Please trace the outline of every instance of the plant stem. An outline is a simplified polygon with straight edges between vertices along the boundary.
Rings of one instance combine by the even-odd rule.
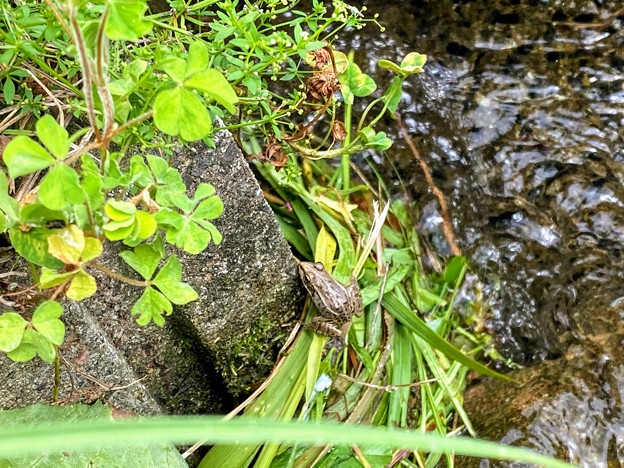
[[[60,384],[60,357],[59,353],[58,346],[54,346],[56,353],[54,364],[54,385],[53,389],[52,402],[57,402],[58,400]]]
[[[141,281],[130,278],[115,272],[102,265],[95,262],[89,262],[88,266],[92,267],[119,281],[136,286],[141,287],[145,287],[149,286],[149,281]]]
[[[348,190],[350,185],[350,152],[345,152],[342,156],[341,162],[342,180],[342,190]],[[345,110],[345,117],[344,121],[346,132],[346,136],[343,145],[345,148],[349,147],[351,139],[351,121],[352,105],[347,103]],[[347,203],[349,200],[349,195],[348,193],[345,195]]]

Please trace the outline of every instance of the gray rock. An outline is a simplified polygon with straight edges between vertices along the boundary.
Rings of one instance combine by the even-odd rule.
[[[206,182],[214,185],[225,206],[224,214],[213,222],[224,236],[221,245],[211,245],[198,256],[178,252],[183,268],[183,280],[194,287],[200,298],[184,307],[176,307],[162,329],[152,323],[146,327],[138,326],[130,315],[131,307],[143,292],[142,288],[120,282],[93,270],[98,283],[98,293],[90,299],[66,307],[66,317],[80,347],[88,349],[87,366],[97,380],[121,386],[140,380],[126,389],[126,393],[107,392],[109,399],[121,408],[140,413],[195,413],[220,412],[230,405],[231,399],[265,377],[270,370],[282,339],[288,332],[286,325],[300,308],[303,296],[296,272],[296,262],[250,169],[228,131],[215,134],[216,149],[212,150],[202,142],[176,149],[174,159],[192,195],[199,183]],[[10,383],[0,401],[0,407],[7,408],[48,400],[53,380],[53,367],[39,362],[16,364],[1,357],[0,381]],[[138,275],[117,256],[121,246],[113,245],[97,262],[116,272],[138,280]],[[77,359],[82,355],[67,348],[60,351],[66,360]],[[72,370],[75,385],[82,382]]]
[[[160,414],[161,409],[124,358],[114,347],[92,316],[84,313],[77,307],[71,306],[65,310],[64,319],[66,326],[66,341],[60,350],[61,360],[61,377],[59,387],[59,401],[63,403],[83,402],[88,403],[101,399],[118,409],[137,414]],[[3,384],[0,394],[0,409],[8,409],[22,407],[36,403],[48,403],[52,401],[54,385],[54,367],[38,359],[23,363],[16,363],[10,360],[2,353],[0,357],[0,380]]]

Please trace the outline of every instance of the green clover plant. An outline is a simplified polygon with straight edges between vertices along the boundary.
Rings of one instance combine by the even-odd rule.
[[[425,56],[411,53],[398,65],[386,60],[378,64],[396,75],[385,92],[353,62],[353,56],[333,49],[332,42],[344,28],[360,28],[376,19],[368,19],[342,0],[327,2],[312,0],[308,11],[298,8],[299,0],[227,0],[204,2],[170,1],[171,11],[150,15],[147,0],[27,0],[12,8],[0,3],[0,100],[13,113],[0,138],[4,168],[0,167],[0,232],[5,234],[16,253],[30,263],[34,283],[49,297],[35,311],[30,322],[11,310],[0,315],[0,350],[16,361],[38,356],[50,363],[64,338],[58,326],[62,312],[60,297],[78,301],[98,293],[93,269],[144,290],[131,311],[140,325],[163,324],[173,307],[196,299],[197,295],[182,279],[181,263],[175,254],[165,258],[166,243],[195,255],[223,238],[212,221],[223,213],[223,204],[212,184],[200,183],[192,196],[171,160],[173,145],[202,139],[211,146],[214,129],[229,129],[245,151],[286,167],[286,174],[298,173],[297,157],[318,158],[343,157],[342,188],[349,189],[348,156],[364,149],[386,150],[392,143],[385,133],[374,130],[375,123],[386,113],[395,113],[401,96],[401,83],[424,66]],[[114,241],[131,248],[120,256],[142,279],[136,280],[108,270],[96,261]],[[353,108],[363,99],[371,98],[357,124],[352,122]],[[323,125],[335,133],[324,135],[318,131]],[[160,156],[149,154],[156,147]]]

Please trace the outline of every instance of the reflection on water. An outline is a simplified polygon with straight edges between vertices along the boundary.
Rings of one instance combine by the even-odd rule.
[[[490,323],[502,353],[524,364],[561,357],[563,369],[572,362],[564,357],[571,347],[619,332],[617,343],[622,343],[624,308],[624,92],[624,13],[621,0],[590,1],[538,0],[432,0],[387,2],[368,0],[369,13],[379,12],[387,29],[383,34],[370,28],[342,47],[356,49],[356,59],[373,73],[377,58],[399,59],[411,50],[430,55],[426,70],[404,87],[403,119],[433,171],[436,182],[451,201],[456,232],[485,285],[484,295],[491,303]],[[530,430],[533,445],[548,450],[549,439],[559,426],[572,459],[582,460],[585,466],[600,466],[609,449],[610,458],[624,463],[624,455],[613,447],[622,447],[623,419],[605,416],[610,411],[622,411],[622,371],[608,389],[595,393],[580,384],[539,409],[548,416]],[[388,176],[393,177],[398,191],[403,183],[421,204],[423,232],[438,249],[446,249],[436,205],[413,158],[397,137],[397,144],[384,159]],[[623,365],[620,353],[592,352],[592,359],[608,359]],[[574,431],[562,422],[571,418],[587,429]],[[594,361],[588,358],[578,361],[591,368]],[[525,437],[510,431],[509,438]],[[537,414],[537,406],[525,410]],[[388,128],[397,129],[389,118]],[[404,180],[398,180],[393,165]]]
[[[574,8],[562,1],[429,1],[405,2],[366,2],[370,13],[378,11],[387,30],[382,33],[369,29],[370,36],[358,37],[344,47],[354,46],[359,63],[368,63],[372,74],[377,58],[399,59],[412,49],[430,55],[426,71],[405,87],[406,104],[400,110],[423,154],[427,156],[438,184],[452,201],[453,213],[464,250],[471,256],[483,276],[501,287],[491,287],[492,322],[502,350],[510,357],[520,362],[560,356],[569,342],[592,330],[579,331],[578,314],[596,314],[603,303],[587,304],[592,312],[579,312],[579,288],[601,291],[622,284],[622,249],[624,242],[624,11],[619,17],[609,17],[621,7],[621,2],[576,2]],[[419,169],[399,140],[390,157],[413,195],[422,199],[430,218],[421,221],[429,233],[440,218]],[[432,242],[444,248],[440,230],[432,234]]]

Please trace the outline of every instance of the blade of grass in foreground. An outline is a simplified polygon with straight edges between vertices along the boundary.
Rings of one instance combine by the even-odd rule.
[[[548,468],[568,468],[572,466],[568,464],[525,449],[462,437],[449,438],[437,435],[420,433],[416,431],[327,423],[316,424],[268,421],[252,418],[238,418],[227,421],[215,416],[193,417],[176,417],[158,417],[141,420],[107,421],[96,421],[64,424],[60,423],[52,427],[30,426],[14,426],[8,431],[0,431],[0,459],[33,455],[46,451],[75,450],[105,446],[116,447],[136,444],[161,443],[187,444],[199,439],[205,439],[210,443],[237,444],[259,444],[268,442],[290,444],[324,444],[370,446],[384,446],[430,452],[452,451],[460,455],[528,462],[542,465]]]

